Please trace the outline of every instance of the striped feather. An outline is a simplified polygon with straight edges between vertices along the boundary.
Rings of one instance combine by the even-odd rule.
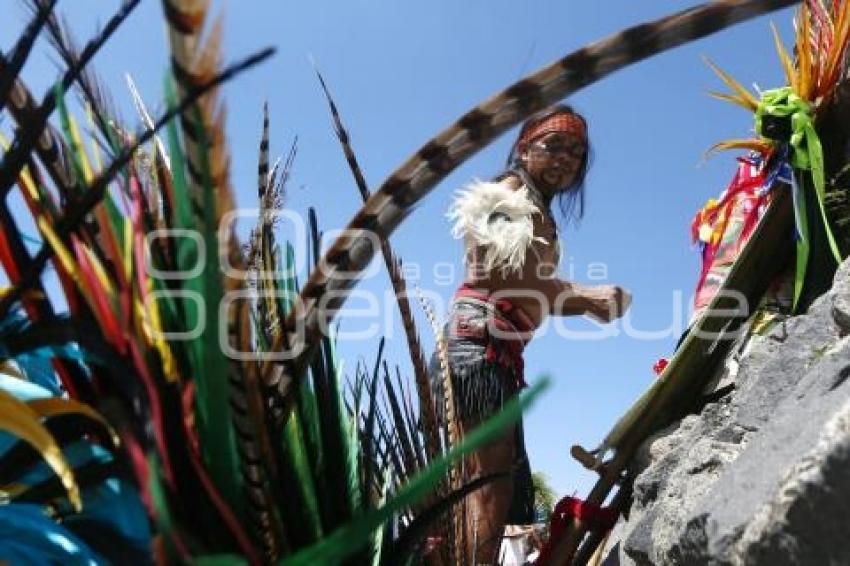
[[[262,135],[259,149],[258,168],[258,198],[262,204],[265,194],[269,184],[269,124],[268,101],[263,104],[263,120]]]
[[[201,231],[207,243],[206,264],[213,265],[219,260],[215,244],[222,235],[218,228],[222,217],[233,209],[233,196],[229,179],[230,158],[226,143],[224,106],[219,103],[217,90],[213,88],[197,99],[197,104],[180,114],[188,193],[193,221],[192,228]],[[229,503],[238,506],[236,467],[231,447],[235,440],[230,424],[231,416],[229,385],[238,379],[244,367],[235,360],[229,360],[213,346],[220,323],[227,324],[227,339],[232,348],[239,348],[237,312],[232,307],[221,321],[216,310],[211,311],[202,341],[194,345],[193,357],[200,368],[197,376],[198,430],[203,441],[207,463],[217,462],[211,471],[218,485],[227,486],[223,490]],[[221,65],[222,19],[216,19],[204,36],[209,4],[208,0],[162,0],[172,55],[171,66],[179,97],[183,98],[216,75]],[[226,275],[221,281],[214,272],[192,283],[210,304],[219,304],[225,293],[239,291],[243,284],[242,278]],[[234,269],[242,271],[246,265],[232,225],[224,234],[228,263]]]
[[[256,364],[248,361],[241,372],[229,373],[231,419],[236,432],[236,442],[240,458],[240,470],[246,502],[246,510],[250,523],[250,532],[258,543],[264,557],[270,563],[274,562],[281,556],[282,548],[280,518],[275,507],[268,466],[273,460],[268,439],[263,437],[262,421],[256,417],[262,414],[262,401],[259,395]],[[249,304],[242,300],[239,310],[237,335],[241,337],[238,351],[251,351],[253,345],[251,341]]]
[[[4,156],[0,166],[0,191],[7,190],[22,170],[30,156],[30,150],[34,150],[60,194],[65,197],[70,194],[77,181],[66,166],[64,158],[68,153],[60,134],[48,123],[37,136],[29,151],[24,145],[30,137],[17,137],[10,150]],[[28,128],[39,120],[39,109],[30,91],[22,80],[15,79],[8,100],[9,112],[20,127]],[[4,72],[9,62],[0,53],[0,73]]]
[[[57,0],[50,0],[37,8],[32,20],[23,31],[15,45],[10,52],[8,67],[0,73],[0,112],[4,108],[9,92],[22,69],[40,32],[51,14]]]
[[[395,296],[405,332],[420,403],[420,412],[425,433],[426,447],[429,458],[434,458],[440,452],[438,435],[432,394],[424,355],[416,328],[410,305],[406,282],[403,276],[401,260],[395,255],[387,238],[382,238],[381,243],[382,253]],[[341,145],[348,164],[364,202],[368,200],[370,193],[364,176],[358,162],[350,141],[350,137],[343,123],[337,106],[321,73],[315,68],[317,76],[329,106],[334,123],[334,128]]]
[[[224,122],[224,112],[218,105],[216,93],[212,90],[199,100],[198,108],[181,114],[181,123],[188,165],[188,177],[193,213],[198,221],[205,222],[204,190],[211,190],[216,201],[216,209],[213,214],[215,221],[232,208],[232,197],[229,185],[229,156],[225,147]],[[214,76],[220,63],[221,20],[216,20],[206,38],[202,37],[205,26],[209,4],[209,0],[162,0],[172,57],[171,65],[179,96],[183,97]],[[212,187],[206,188],[208,182]]]
[[[85,217],[102,199],[109,184],[120,171],[131,161],[137,149],[147,142],[163,127],[175,117],[194,105],[196,100],[207,91],[229,80],[241,72],[265,60],[274,53],[274,49],[267,48],[229,66],[202,85],[172,108],[167,111],[157,120],[152,129],[148,129],[137,135],[132,143],[125,147],[99,175],[79,200],[57,223],[57,233],[62,236],[77,228]],[[43,245],[34,258],[31,267],[22,275],[20,283],[4,294],[0,300],[0,314],[5,313],[23,291],[30,288],[39,277],[52,252],[49,246]],[[0,164],[0,176],[4,172]]]
[[[75,80],[85,104],[93,109],[93,116],[99,129],[114,151],[117,143],[114,125],[119,123],[106,90],[101,84],[91,65],[84,65]],[[47,22],[48,38],[51,43],[67,67],[72,68],[79,63],[81,55],[67,20],[60,20],[52,13]],[[44,7],[47,0],[28,0],[31,8],[34,11]]]
[[[293,386],[301,376],[305,361],[315,349],[321,327],[345,301],[346,292],[357,280],[349,275],[363,271],[376,252],[369,243],[369,232],[374,232],[384,239],[411,213],[414,206],[440,181],[463,162],[503,133],[532,114],[626,66],[759,15],[794,4],[793,0],[722,0],[694,7],[656,21],[636,26],[578,50],[524,78],[465,114],[456,122],[429,141],[390,175],[352,219],[344,232],[327,251],[305,285],[301,295],[302,307],[287,319],[286,343],[279,341],[273,344],[273,351],[285,350],[295,355],[294,361],[285,367],[265,367],[263,373],[266,383],[275,396],[273,417],[280,422],[293,403]],[[321,300],[327,292],[335,292],[334,300]]]
[[[461,442],[462,437],[460,426],[456,412],[457,407],[449,361],[448,343],[438,322],[431,306],[427,299],[419,292],[419,301],[432,327],[435,337],[437,357],[440,368],[440,378],[444,397],[439,401],[443,404],[445,451],[448,452],[457,448]],[[442,527],[447,540],[446,548],[449,554],[449,563],[456,563],[460,557],[464,555],[464,546],[463,541],[465,529],[464,525],[463,508],[455,509],[452,515],[452,528]],[[460,489],[463,479],[463,475],[460,468],[462,461],[449,467],[449,484],[452,491]]]
[[[55,108],[56,100],[52,91],[45,96],[44,100],[37,110],[29,119],[25,126],[20,129],[10,151],[4,155],[3,160],[0,164],[0,194],[4,194],[16,179],[27,160],[31,151],[39,146],[49,116]],[[126,0],[118,10],[99,33],[88,42],[81,52],[75,65],[70,66],[57,85],[63,92],[77,79],[94,56],[129,15],[138,4],[140,0]]]

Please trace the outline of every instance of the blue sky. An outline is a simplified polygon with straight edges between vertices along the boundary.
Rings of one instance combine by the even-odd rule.
[[[669,355],[687,316],[698,269],[698,256],[689,243],[689,224],[695,211],[727,185],[735,167],[730,153],[702,162],[703,151],[721,139],[748,136],[752,118],[738,108],[710,99],[705,92],[723,87],[700,58],[707,56],[744,83],[770,88],[783,84],[768,25],[772,19],[790,39],[790,9],[755,20],[623,70],[568,99],[587,118],[595,157],[587,182],[587,212],[580,226],[562,230],[563,273],[580,282],[593,283],[589,263],[604,263],[608,282],[623,285],[635,294],[629,325],[653,338],[638,338],[621,323],[603,329],[580,319],[562,321],[569,334],[546,331],[526,349],[528,378],[549,374],[553,385],[525,419],[526,440],[534,469],[545,472],[558,494],[585,494],[596,478],[569,458],[570,444],[595,445],[653,378],[651,367],[658,357]],[[549,0],[525,3],[492,0],[401,2],[360,0],[349,2],[218,2],[215,11],[225,16],[224,60],[233,60],[270,44],[278,48],[275,58],[225,86],[233,181],[240,206],[255,207],[256,159],[263,100],[270,101],[273,154],[284,154],[296,134],[300,144],[286,206],[300,214],[315,205],[323,229],[343,227],[361,202],[332,130],[330,118],[308,58],[313,56],[333,91],[370,187],[374,187],[424,142],[476,104],[526,74],[579,47],[629,26],[689,7],[691,2],[568,2]],[[395,249],[412,267],[410,283],[434,293],[444,307],[459,280],[445,281],[449,269],[460,269],[461,245],[450,237],[444,214],[454,190],[476,177],[488,177],[500,172],[514,132],[493,143],[442,182],[390,238]],[[162,82],[167,66],[167,45],[159,1],[145,0],[94,63],[126,119],[137,122],[122,77],[130,70],[151,109],[161,109]],[[352,310],[340,320],[342,332],[360,332],[377,323],[389,338],[388,357],[407,371],[406,349],[392,303],[381,302],[381,315],[367,320]],[[79,0],[58,3],[83,40],[117,6],[117,2]],[[24,72],[34,91],[42,92],[57,76],[44,48]],[[0,21],[0,45],[7,50],[27,19],[18,5]],[[347,340],[340,349],[350,368],[362,354],[371,365],[378,340]],[[381,296],[390,286],[381,266],[357,288]],[[418,324],[428,350],[433,343],[427,322],[420,315]],[[366,301],[354,299],[350,307],[362,309]]]

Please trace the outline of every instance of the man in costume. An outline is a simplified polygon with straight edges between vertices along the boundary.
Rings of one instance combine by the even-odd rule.
[[[606,322],[621,316],[630,305],[630,295],[619,287],[608,285],[588,287],[556,277],[560,252],[556,226],[549,208],[557,196],[565,216],[579,219],[583,212],[583,187],[589,156],[586,121],[568,106],[558,105],[539,113],[524,124],[508,158],[508,169],[492,182],[473,182],[458,194],[447,215],[454,222],[453,235],[465,238],[465,279],[454,298],[447,327],[445,349],[461,435],[496,413],[504,402],[525,386],[522,351],[547,315],[567,316],[587,314]],[[478,451],[465,462],[464,474],[468,479],[503,472],[509,475],[474,492],[467,500],[467,557],[476,556],[477,563],[494,563],[504,524],[532,522],[533,492],[521,425],[512,433]],[[442,374],[436,353],[432,365],[438,407],[442,407],[443,391]]]

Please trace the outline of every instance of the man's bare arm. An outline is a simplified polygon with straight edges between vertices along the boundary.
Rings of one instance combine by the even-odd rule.
[[[560,279],[552,279],[549,298],[551,307],[549,314],[559,316],[589,315],[603,322],[608,322],[622,316],[631,304],[631,295],[619,286],[609,285],[588,286]]]

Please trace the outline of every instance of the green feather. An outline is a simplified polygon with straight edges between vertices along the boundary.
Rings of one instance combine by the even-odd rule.
[[[172,185],[174,193],[174,213],[175,217],[172,222],[174,227],[180,229],[189,229],[193,227],[185,170],[185,159],[178,132],[176,121],[172,119],[167,126],[169,149],[172,165]],[[168,74],[165,83],[166,99],[170,108],[176,106],[176,95],[173,83]],[[181,242],[189,238],[180,238]]]
[[[302,430],[297,412],[292,412],[287,423],[285,433],[285,450],[296,476],[297,485],[302,499],[303,506],[301,510],[302,523],[305,523],[313,540],[318,540],[323,536],[322,529],[322,524],[313,476],[304,444]]]
[[[70,156],[73,169],[78,183],[85,178],[80,153],[82,150],[76,142],[71,132],[70,117],[64,99],[64,91],[60,82],[54,86],[54,95],[60,118],[61,125],[67,146],[71,149]]]
[[[376,529],[372,535],[370,543],[371,543],[372,566],[378,566],[381,564],[382,550],[387,529],[387,522],[382,522]],[[385,503],[389,482],[388,473],[385,470],[382,483],[380,495],[377,506],[379,507]]]
[[[360,489],[357,461],[357,455],[359,446],[357,431],[349,417],[343,398],[341,385],[342,371],[336,349],[336,333],[332,327],[324,340],[328,353],[328,357],[332,362],[329,370],[332,374],[330,378],[333,385],[332,396],[333,409],[337,417],[340,437],[343,439],[342,446],[344,453],[341,460],[345,467],[343,474],[346,481],[346,491],[348,499],[348,508],[353,515],[361,506]]]
[[[448,471],[452,463],[497,438],[519,419],[524,408],[530,406],[533,402],[549,384],[549,378],[543,378],[520,397],[510,400],[499,413],[475,429],[445,455],[436,459],[425,469],[400,488],[396,495],[380,508],[366,513],[334,531],[320,543],[287,558],[280,562],[283,566],[312,566],[316,564],[331,565],[340,563],[363,547],[378,527],[398,512],[409,507],[427,495]]]
[[[178,269],[189,270],[195,265],[187,262],[194,256],[204,262],[204,269],[200,274],[185,281],[185,288],[198,294],[204,302],[206,315],[202,320],[199,306],[192,300],[184,301],[189,329],[197,328],[199,323],[202,333],[190,343],[189,350],[196,391],[196,425],[205,464],[216,486],[231,506],[238,511],[242,509],[241,475],[239,471],[239,457],[237,453],[229,400],[228,373],[232,367],[220,346],[218,333],[222,331],[218,309],[223,297],[223,287],[219,265],[217,235],[215,229],[215,206],[206,151],[201,151],[202,161],[201,166],[204,183],[204,212],[206,216],[199,227],[194,225],[190,211],[186,207],[189,201],[184,167],[186,163],[173,122],[169,127],[169,137],[175,193],[178,209],[179,227],[200,230],[206,253],[200,257],[193,238],[181,238],[178,247]],[[167,102],[171,108],[176,106],[172,81],[166,81]],[[205,148],[206,142],[203,131],[197,131],[199,145]]]

